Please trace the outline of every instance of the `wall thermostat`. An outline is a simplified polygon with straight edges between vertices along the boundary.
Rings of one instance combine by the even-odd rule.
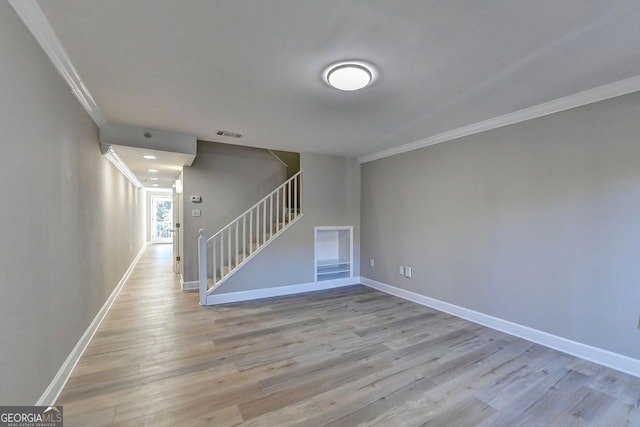
[[[200,203],[202,201],[201,196],[197,195],[191,195],[190,198],[191,202],[196,203]]]

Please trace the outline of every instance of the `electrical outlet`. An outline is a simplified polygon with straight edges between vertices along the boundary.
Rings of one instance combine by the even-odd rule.
[[[403,266],[399,266],[399,274],[404,276],[405,272],[405,267]]]
[[[192,217],[200,217],[201,215],[201,210],[199,209],[192,209]]]
[[[375,260],[372,258],[370,258],[370,267],[374,267],[375,265]]]
[[[408,266],[406,267],[405,268],[405,277],[407,278],[411,278],[412,276],[412,268]]]

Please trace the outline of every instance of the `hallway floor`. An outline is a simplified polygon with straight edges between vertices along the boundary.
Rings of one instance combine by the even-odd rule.
[[[319,292],[213,307],[199,307],[196,292],[182,292],[171,265],[171,245],[149,246],[77,366],[56,404],[64,405],[65,426],[196,426],[200,425],[303,426],[485,426],[640,426],[640,379],[635,378],[362,286],[354,286]]]

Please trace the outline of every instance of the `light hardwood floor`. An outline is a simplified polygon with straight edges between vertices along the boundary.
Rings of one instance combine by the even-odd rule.
[[[259,426],[487,426],[640,426],[640,379],[638,379],[362,286],[214,307],[198,307],[197,294],[180,292],[177,279],[171,270],[171,247],[165,245],[149,247],[78,364],[57,403],[64,406],[65,426],[119,425],[124,426],[229,426],[236,425]]]

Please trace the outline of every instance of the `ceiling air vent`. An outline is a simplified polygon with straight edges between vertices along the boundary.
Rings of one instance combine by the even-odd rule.
[[[237,133],[221,130],[219,130],[215,132],[218,136],[222,136],[236,138],[240,138],[244,135]]]

